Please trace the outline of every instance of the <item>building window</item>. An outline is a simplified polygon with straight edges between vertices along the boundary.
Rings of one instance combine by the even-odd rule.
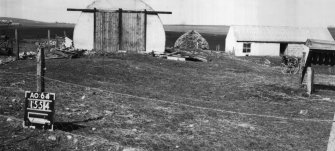
[[[243,43],[243,53],[250,53],[251,49],[251,43]]]

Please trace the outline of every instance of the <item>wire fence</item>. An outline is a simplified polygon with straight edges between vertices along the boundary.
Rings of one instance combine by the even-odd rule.
[[[284,120],[302,121],[311,122],[331,122],[334,120],[322,119],[314,119],[294,118],[277,116],[269,115],[256,114],[244,113],[233,111],[202,107],[198,106],[191,105],[180,102],[174,101],[169,101],[158,99],[139,96],[111,91],[93,87],[86,86],[78,84],[66,82],[59,80],[46,77],[45,78],[49,84],[49,85],[53,85],[52,89],[59,95],[63,96],[63,99],[70,101],[71,99],[76,98],[85,99],[85,94],[87,90],[93,90],[104,93],[106,95],[118,95],[124,97],[130,98],[134,98],[149,101],[155,101],[172,104],[179,106],[189,107],[202,110],[209,110],[218,112],[234,114],[238,114],[244,116],[254,116],[259,117],[272,118]],[[60,122],[59,121],[60,125],[56,125],[60,128],[58,129],[65,129],[65,131],[70,131],[78,129],[80,126],[73,124],[68,124],[71,122]],[[27,81],[31,81],[28,79],[33,79],[35,75],[20,73],[4,72],[0,72],[0,74],[19,75],[25,78],[28,78]],[[176,97],[175,101],[184,99],[192,101],[205,102],[204,100],[197,99],[193,98],[181,97]],[[102,118],[101,116],[92,117],[87,119],[82,119],[85,121],[98,120]],[[62,117],[64,120],[64,116],[56,114],[56,121],[58,121],[57,118]],[[289,97],[295,99],[306,99],[301,97]],[[231,87],[235,87],[241,83],[234,85],[230,85]],[[0,87],[1,88],[7,88],[9,89],[14,87]],[[70,118],[64,121],[71,121]],[[260,81],[254,81],[254,83],[258,83]],[[73,87],[80,88],[74,90]],[[26,83],[31,86],[31,83]],[[253,81],[249,82],[253,84]],[[212,101],[207,103],[213,103]],[[81,123],[78,120],[77,123]],[[65,112],[61,114],[66,114]],[[67,110],[67,108],[64,109]]]

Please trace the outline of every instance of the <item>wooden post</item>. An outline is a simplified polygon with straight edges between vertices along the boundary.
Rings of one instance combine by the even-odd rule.
[[[307,82],[307,92],[309,95],[313,93],[314,89],[314,71],[312,67],[307,67],[307,80],[306,78]]]
[[[147,39],[147,11],[145,8],[144,13],[144,52],[146,52],[147,48],[147,43],[146,45]]]
[[[303,52],[301,63],[303,65],[305,65],[306,59],[305,61],[306,57],[305,59],[306,55],[306,52]]]
[[[41,48],[38,50],[37,59],[37,92],[44,92],[45,88],[44,81],[45,65],[44,50],[44,48]]]
[[[16,60],[19,60],[19,51],[20,53],[19,46],[19,39],[18,30],[19,29],[15,28],[15,35],[16,49]]]
[[[122,35],[123,37],[122,28],[122,11],[123,11],[120,7],[119,12],[119,50],[122,50],[123,49],[122,42]]]
[[[49,49],[50,46],[50,30],[48,28],[48,42],[47,43]]]
[[[93,46],[94,52],[96,48],[96,13],[97,11],[96,10],[98,9],[94,8],[94,14],[93,12],[94,17],[93,15],[94,23],[94,27],[92,28],[94,28],[93,32],[94,42]]]
[[[330,133],[330,134],[327,147],[327,151],[334,151],[335,149],[335,123],[334,125],[335,117],[335,113],[334,116],[332,126]]]

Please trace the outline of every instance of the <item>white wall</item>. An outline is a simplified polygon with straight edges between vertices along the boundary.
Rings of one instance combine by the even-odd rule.
[[[153,51],[157,54],[161,54],[165,52],[165,41],[166,43],[165,31],[161,21],[158,15],[147,15],[147,34],[146,49],[146,53],[149,53]]]
[[[279,56],[280,54],[280,44],[274,43],[251,43],[251,49],[250,53],[243,53],[243,42],[237,42],[237,44],[235,44],[235,55],[238,56],[247,56],[245,55],[252,56]]]
[[[276,43],[252,43],[251,46],[251,51],[250,55],[253,56],[279,56],[280,54],[280,44]]]
[[[288,45],[287,49],[286,49],[284,54],[290,56],[301,57],[303,56],[303,52],[306,52],[306,55],[309,50],[309,48],[303,44],[288,44]]]
[[[227,35],[226,39],[225,50],[226,53],[235,54],[235,49],[238,49],[236,48],[238,45],[234,32],[234,28],[232,27],[230,27],[230,28]]]

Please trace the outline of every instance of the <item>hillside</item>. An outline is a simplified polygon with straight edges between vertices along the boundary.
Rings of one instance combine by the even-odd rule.
[[[22,27],[26,27],[43,28],[49,28],[47,27],[54,28],[73,28],[74,26],[74,24],[62,23],[52,23],[39,21],[24,19],[18,18],[4,17],[0,17],[0,20],[11,20],[15,23],[19,23],[21,26]]]
[[[283,75],[277,66],[266,66],[245,60],[247,58],[237,58],[223,54],[214,53],[208,56],[211,61],[207,63],[193,62],[179,62],[152,57],[148,55],[130,54],[115,54],[101,58],[60,59],[46,60],[46,91],[56,93],[55,132],[26,129],[22,129],[22,122],[24,103],[24,91],[35,91],[36,75],[36,62],[32,60],[23,60],[0,66],[0,122],[0,128],[6,131],[0,131],[0,138],[3,142],[0,150],[50,150],[54,149],[65,150],[121,150],[128,147],[146,150],[181,150],[185,151],[204,150],[255,150],[259,151],[304,150],[326,150],[335,107],[333,90],[318,88],[316,94],[309,97],[304,97],[304,90],[299,83],[299,75]]]

